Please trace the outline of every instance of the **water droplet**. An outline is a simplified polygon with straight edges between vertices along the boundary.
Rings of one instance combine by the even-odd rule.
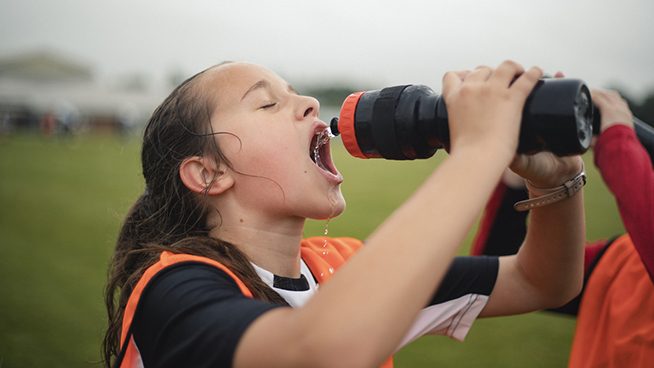
[[[327,219],[325,223],[324,230],[323,235],[324,233],[325,238],[323,242],[323,248],[326,248],[328,240],[326,238],[329,232],[329,223],[331,219],[331,217]]]
[[[325,223],[324,230],[324,235],[327,236],[329,232],[329,223],[331,219],[332,218],[328,219],[327,219]]]
[[[333,274],[334,272],[334,268],[330,267],[328,270],[330,274]]]

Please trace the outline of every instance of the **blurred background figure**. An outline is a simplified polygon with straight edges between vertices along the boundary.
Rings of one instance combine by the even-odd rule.
[[[589,242],[585,249],[585,287],[577,298],[555,312],[577,315],[577,325],[569,365],[573,367],[647,367],[654,359],[654,173],[652,159],[636,137],[632,121],[632,114],[626,101],[615,91],[593,90],[593,100],[601,113],[601,130],[593,145],[595,162],[605,182],[615,197],[627,233],[602,240]],[[521,179],[507,170],[488,204],[472,249],[471,254],[514,254],[518,252],[525,234],[527,213],[514,211],[512,207],[515,202],[528,198],[528,193]]]
[[[47,112],[41,118],[40,122],[40,126],[41,134],[46,137],[49,137],[53,135],[57,126],[57,122],[55,118],[53,113]]]

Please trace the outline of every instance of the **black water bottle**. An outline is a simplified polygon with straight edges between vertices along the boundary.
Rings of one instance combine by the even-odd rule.
[[[376,90],[354,93],[347,97],[342,106],[339,118],[332,119],[330,127],[333,134],[341,135],[343,143],[350,154],[362,158],[382,158],[398,160],[410,160],[431,157],[440,148],[449,149],[449,132],[447,112],[444,99],[425,85],[403,85]],[[581,154],[589,148],[592,135],[593,109],[589,88],[579,79],[552,79],[543,79],[538,82],[526,101],[522,116],[518,153],[533,153],[541,151],[550,151],[559,156]]]

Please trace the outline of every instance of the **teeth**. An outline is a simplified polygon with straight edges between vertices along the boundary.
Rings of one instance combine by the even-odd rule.
[[[311,141],[311,151],[309,152],[309,156],[313,162],[316,162],[316,158],[320,145],[318,140],[318,136],[316,133],[316,135]]]
[[[324,131],[317,133],[312,142],[312,151],[310,155],[312,160],[321,168],[324,170],[330,171],[324,165],[320,157],[320,148],[330,140],[329,133],[326,129]],[[314,144],[315,141],[315,146]]]
[[[318,138],[318,144],[321,145],[326,144],[330,139],[329,131],[327,130],[323,130],[323,131],[317,134]]]

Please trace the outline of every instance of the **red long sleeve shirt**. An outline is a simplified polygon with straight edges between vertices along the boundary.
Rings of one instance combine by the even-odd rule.
[[[634,130],[624,125],[614,125],[606,130],[600,135],[594,148],[595,156],[595,163],[600,170],[602,176],[609,189],[614,194],[625,227],[647,270],[651,280],[654,281],[654,171],[649,156],[638,140]]]

